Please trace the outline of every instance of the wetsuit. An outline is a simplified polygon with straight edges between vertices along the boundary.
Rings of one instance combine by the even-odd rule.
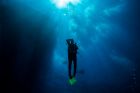
[[[68,46],[68,62],[69,60],[68,64],[69,76],[70,79],[76,76],[77,62],[77,54],[78,46],[76,45],[77,44],[71,43],[68,41],[67,40]],[[74,65],[74,71],[73,75],[71,74],[72,66],[72,62]]]

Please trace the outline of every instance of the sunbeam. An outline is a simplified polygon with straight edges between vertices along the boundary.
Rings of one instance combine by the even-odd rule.
[[[52,4],[53,2],[55,4],[57,8],[66,8],[68,4],[78,5],[76,4],[80,3],[80,0],[52,0]]]

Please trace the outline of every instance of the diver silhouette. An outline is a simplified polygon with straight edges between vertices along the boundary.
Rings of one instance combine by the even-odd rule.
[[[77,62],[77,53],[78,47],[76,43],[75,44],[73,39],[67,39],[66,42],[67,40],[68,48],[68,68],[69,72],[68,70],[69,74],[69,78],[71,79],[75,77],[76,76]],[[71,70],[72,66],[72,62],[74,65],[74,72],[72,76],[71,73],[72,68]]]

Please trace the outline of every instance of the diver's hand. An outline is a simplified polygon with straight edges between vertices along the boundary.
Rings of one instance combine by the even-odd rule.
[[[65,41],[72,41],[74,39],[68,39]]]

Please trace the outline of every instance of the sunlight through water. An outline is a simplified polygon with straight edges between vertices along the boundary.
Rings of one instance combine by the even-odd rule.
[[[68,4],[72,3],[70,4],[75,5],[76,5],[81,2],[79,1],[81,0],[51,0],[53,4],[54,3],[55,4],[57,8],[66,8]]]

